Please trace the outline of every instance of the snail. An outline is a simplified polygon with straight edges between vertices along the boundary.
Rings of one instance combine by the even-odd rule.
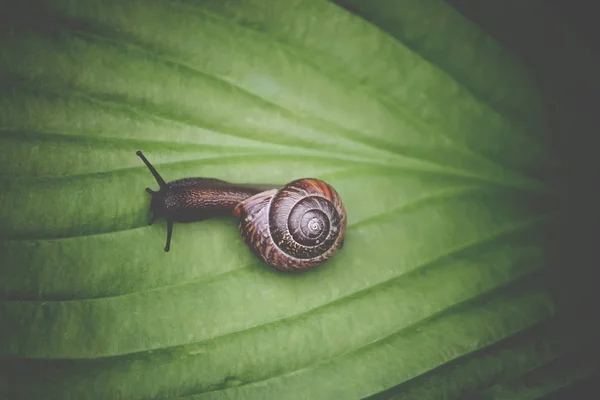
[[[302,271],[314,268],[326,261],[342,246],[346,227],[346,213],[339,194],[328,184],[321,180],[310,178],[297,179],[281,187],[276,185],[255,185],[235,184],[213,178],[184,178],[167,183],[140,151],[135,152],[146,165],[161,188],[157,191],[146,188],[151,197],[149,226],[158,218],[165,218],[167,222],[167,236],[165,252],[170,251],[173,223],[199,221],[218,216],[232,215],[239,219],[239,229],[244,241],[257,257],[272,267],[284,271]]]

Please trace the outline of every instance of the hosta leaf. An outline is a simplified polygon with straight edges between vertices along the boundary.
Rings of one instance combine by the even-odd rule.
[[[264,1],[54,0],[26,5],[12,11],[2,31],[0,57],[0,255],[0,360],[3,371],[0,394],[10,398],[54,399],[243,398],[428,398],[501,393],[519,386],[529,373],[540,377],[540,393],[559,386],[545,385],[546,370],[559,371],[564,383],[587,375],[586,367],[569,376],[553,362],[580,350],[562,344],[554,330],[555,303],[548,287],[546,232],[553,226],[552,185],[534,173],[555,165],[549,154],[540,99],[530,73],[481,30],[440,1],[404,1],[397,10],[388,2]],[[284,183],[300,177],[323,178],[339,191],[349,216],[344,248],[323,266],[304,274],[281,274],[260,263],[243,244],[232,217],[175,226],[171,253],[163,253],[165,223],[147,226],[148,196],[143,189],[157,185],[134,151],[143,150],[167,181],[190,176],[204,176],[245,183]]]

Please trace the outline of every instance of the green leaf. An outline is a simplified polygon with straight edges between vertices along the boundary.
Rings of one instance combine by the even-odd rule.
[[[310,0],[278,1],[54,0],[19,9],[2,30],[0,57],[0,253],[3,261],[0,270],[0,396],[31,399],[288,398],[432,397],[441,385],[455,396],[508,389],[520,376],[568,352],[552,332],[546,332],[556,308],[548,284],[549,256],[545,234],[556,219],[550,204],[555,189],[533,173],[552,167],[539,95],[529,72],[487,35],[441,1],[404,1],[404,12],[390,12],[386,2],[338,4]],[[165,223],[146,226],[149,199],[143,188],[157,185],[134,151],[142,149],[167,181],[190,176],[204,176],[245,183],[284,183],[300,177],[323,178],[340,192],[349,217],[345,247],[323,266],[303,274],[282,274],[260,263],[243,244],[232,217],[175,226],[171,253],[163,253]]]

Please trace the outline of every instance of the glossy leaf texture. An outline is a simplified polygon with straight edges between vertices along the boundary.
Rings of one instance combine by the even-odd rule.
[[[547,283],[548,251],[545,236],[555,217],[549,205],[554,189],[534,173],[551,167],[541,104],[530,73],[489,37],[443,2],[403,1],[404,13],[389,14],[394,29],[353,11],[350,5],[308,0],[278,1],[55,0],[23,7],[3,28],[0,55],[0,251],[3,260],[0,269],[0,354],[4,374],[0,389],[7,398],[48,399],[149,399],[153,398],[316,399],[410,396],[423,399],[439,390],[458,396],[516,390],[525,375],[545,368],[561,372],[552,363],[579,350],[564,345],[552,332],[555,308]],[[303,176],[324,179],[340,192],[349,216],[345,247],[325,265],[305,274],[278,273],[257,261],[243,244],[232,217],[175,226],[171,253],[163,253],[165,223],[147,226],[149,199],[143,188],[157,186],[134,152],[142,149],[167,181],[190,176],[213,177],[239,183],[284,183]],[[370,13],[383,13],[383,2],[373,2]],[[565,377],[586,375],[585,367]]]

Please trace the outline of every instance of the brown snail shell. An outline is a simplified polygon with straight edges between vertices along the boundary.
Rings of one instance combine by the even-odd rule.
[[[330,185],[318,179],[304,178],[292,182],[279,189],[273,189],[259,193],[240,202],[234,209],[233,214],[240,219],[239,228],[245,242],[256,255],[270,266],[283,271],[303,271],[316,267],[329,259],[342,245],[346,227],[346,214],[340,196]]]

